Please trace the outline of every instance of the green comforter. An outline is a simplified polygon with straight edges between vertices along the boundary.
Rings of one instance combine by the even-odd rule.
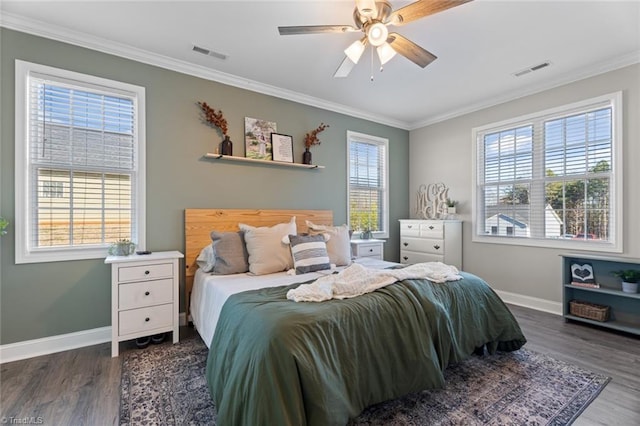
[[[249,291],[231,296],[224,305],[209,352],[207,367],[207,381],[217,408],[217,425],[343,425],[369,405],[428,388],[438,388],[444,385],[443,372],[447,365],[466,359],[475,349],[485,345],[489,352],[518,350],[526,341],[518,324],[506,306],[484,281],[469,273],[462,273],[464,280],[436,285],[427,280],[405,280],[355,298],[314,303],[296,303],[286,299],[286,291],[298,285]]]

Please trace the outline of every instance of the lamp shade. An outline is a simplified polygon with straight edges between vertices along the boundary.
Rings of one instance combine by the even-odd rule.
[[[361,40],[357,40],[348,47],[344,52],[347,56],[353,63],[357,64],[361,56],[365,49],[365,43]]]
[[[381,63],[381,65],[383,65],[393,58],[396,54],[396,52],[392,47],[390,44],[386,42],[381,45],[377,47],[377,53]]]

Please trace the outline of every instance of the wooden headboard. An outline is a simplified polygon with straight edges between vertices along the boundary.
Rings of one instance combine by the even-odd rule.
[[[298,233],[307,232],[306,220],[319,224],[328,225],[333,225],[333,212],[329,210],[274,210],[220,209],[185,209],[185,257],[186,277],[185,281],[186,305],[187,314],[189,310],[190,296],[194,277],[197,267],[196,260],[202,248],[211,243],[210,232],[214,230],[224,232],[235,231],[239,230],[238,224],[243,223],[253,226],[271,226],[290,221],[292,216],[296,216],[296,222]]]

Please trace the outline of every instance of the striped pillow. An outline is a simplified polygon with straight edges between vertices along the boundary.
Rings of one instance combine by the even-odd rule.
[[[325,239],[323,235],[289,235],[290,246],[295,268],[296,274],[302,274],[322,270],[330,269],[331,267],[327,251]]]

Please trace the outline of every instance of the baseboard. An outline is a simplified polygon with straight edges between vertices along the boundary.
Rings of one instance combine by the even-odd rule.
[[[104,327],[48,337],[3,345],[0,345],[0,364],[54,353],[103,343],[111,341],[111,326]],[[179,313],[179,326],[187,325],[186,317],[186,313]]]
[[[68,350],[94,345],[111,341],[111,326],[98,328],[43,338],[8,344],[4,345],[0,345],[0,364]]]
[[[563,310],[562,307],[562,303],[518,294],[498,290],[494,290],[504,302],[524,307],[557,315],[562,315]]]

